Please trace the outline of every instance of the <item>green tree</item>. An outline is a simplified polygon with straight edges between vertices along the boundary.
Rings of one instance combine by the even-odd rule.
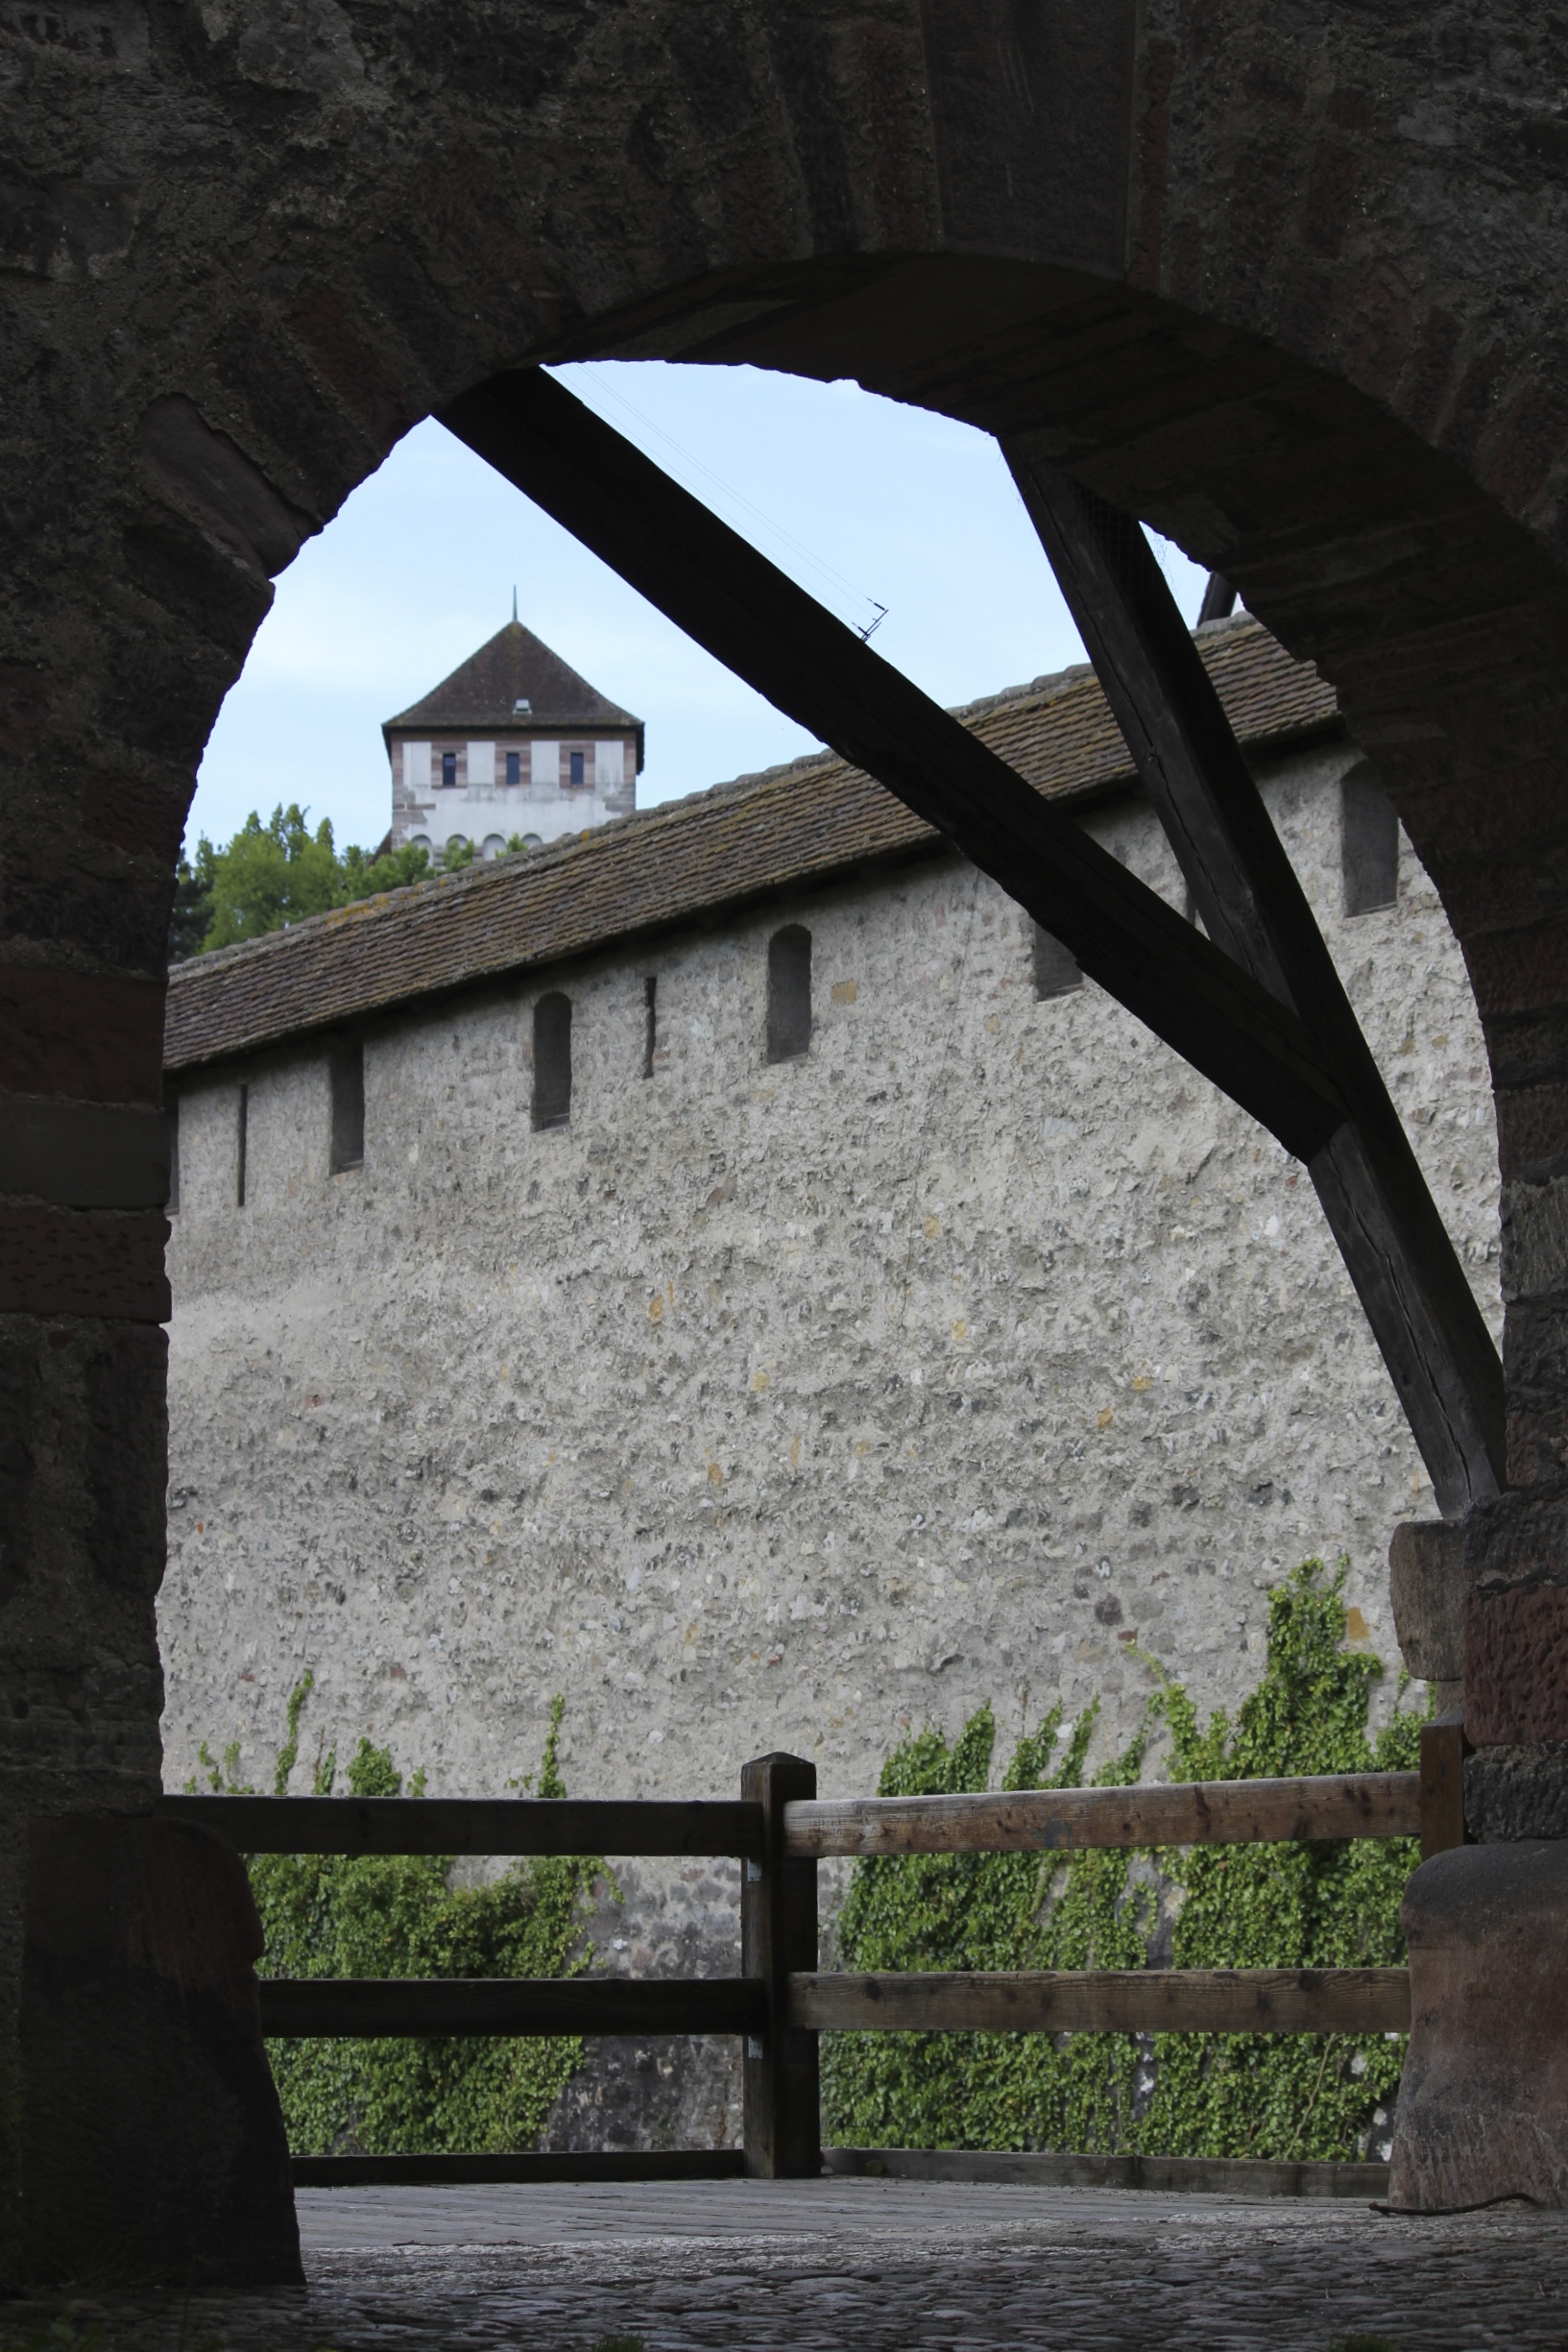
[[[171,959],[234,944],[360,899],[417,883],[431,871],[428,851],[413,844],[378,855],[351,845],[338,855],[329,818],[311,831],[303,809],[294,804],[276,808],[266,825],[253,811],[226,847],[217,848],[204,836],[199,839],[194,866],[181,860],[171,936]],[[471,861],[470,848],[446,859],[447,870]]]
[[[326,818],[312,835],[300,805],[278,806],[265,826],[253,811],[227,847],[213,854],[213,914],[205,944],[209,949],[226,947],[342,904],[342,868],[335,853],[331,822]]]
[[[211,844],[204,837],[199,843],[195,868],[182,854],[178,866],[169,930],[168,956],[172,965],[203,951],[213,917],[213,872],[214,855]]]

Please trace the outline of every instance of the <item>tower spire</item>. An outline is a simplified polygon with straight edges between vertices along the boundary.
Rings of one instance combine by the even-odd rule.
[[[512,620],[515,625],[519,621],[518,601],[518,591],[514,584],[513,594],[513,601]]]

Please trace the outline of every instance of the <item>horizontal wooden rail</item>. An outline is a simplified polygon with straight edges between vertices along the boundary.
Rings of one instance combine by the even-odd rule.
[[[953,1852],[1048,1851],[1139,1846],[1179,1846],[1395,1837],[1420,1833],[1420,1774],[1405,1772],[1266,1780],[796,1802],[784,1807],[786,1852],[814,1857],[885,1855]]]
[[[788,1980],[786,2024],[805,2030],[1025,2031],[1382,2032],[1409,2029],[1409,1972],[1398,1968],[1316,1970],[1175,1970],[987,1973],[792,1974]],[[274,2037],[479,2036],[680,2033],[760,2035],[767,2024],[761,1978],[696,1979],[263,1979],[260,1985],[262,2030]]]
[[[648,2035],[658,2033],[762,2034],[766,2020],[765,1987],[760,1978],[648,1979],[581,1977],[567,1979],[261,1979],[259,1986],[262,2031],[272,2037]]]
[[[796,2028],[926,2031],[1192,2031],[1228,2033],[1363,2033],[1409,2030],[1411,2008],[1409,1973],[1400,1967],[1312,1970],[1171,1970],[1005,1973],[793,1974],[788,1980],[785,2022]]]
[[[761,1807],[744,1801],[638,1801],[164,1795],[156,1807],[162,1818],[193,1822],[223,1836],[242,1853],[384,1855],[429,1854],[485,1855],[736,1856],[756,1859],[760,1855]]]

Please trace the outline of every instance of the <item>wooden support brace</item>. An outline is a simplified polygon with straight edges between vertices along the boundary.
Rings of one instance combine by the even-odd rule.
[[[1421,1728],[1419,1751],[1421,1860],[1468,1842],[1464,1811],[1463,1766],[1468,1748],[1464,1735],[1462,1709],[1442,1714]]]
[[[1403,1405],[1445,1516],[1457,1516],[1505,1485],[1504,1384],[1496,1348],[1313,914],[1202,662],[1136,519],[1108,504],[1049,459],[1031,433],[1009,438],[1002,449],[1210,936],[1280,1002],[1294,1007],[1349,1108],[1350,1118],[1303,1157]]]
[[[788,2016],[790,1976],[815,1971],[817,1960],[816,1861],[786,1850],[784,1813],[787,1803],[815,1798],[815,1764],[785,1754],[773,1754],[748,1763],[742,1770],[741,1798],[760,1804],[763,1816],[762,1858],[742,1863],[741,1938],[743,1975],[762,1981],[766,2023],[744,2042],[743,2127],[746,2173],[759,2178],[817,2177],[822,2166],[817,2033]]]
[[[492,377],[444,409],[440,422],[564,525],[717,659],[921,815],[1066,945],[1088,974],[1300,1156],[1310,1160],[1345,1122],[1346,1104],[1296,1014],[1119,863],[1076,823],[543,372],[534,368]]]

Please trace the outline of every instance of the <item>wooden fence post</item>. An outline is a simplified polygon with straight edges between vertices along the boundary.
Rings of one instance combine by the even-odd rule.
[[[743,2105],[746,2175],[760,2178],[816,2177],[822,2167],[817,2033],[784,2025],[784,2003],[790,1972],[813,1972],[817,1965],[817,1873],[814,1859],[785,1855],[784,1810],[785,1802],[815,1798],[817,1779],[813,1762],[778,1752],[745,1764],[741,1777],[741,1798],[760,1804],[763,1816],[761,1859],[742,1861],[741,1940],[743,1976],[763,1978],[767,1997],[767,2026],[761,2037],[748,2037],[745,2044]]]
[[[1423,1861],[1437,1854],[1467,1843],[1464,1815],[1463,1768],[1467,1746],[1464,1736],[1462,1709],[1444,1713],[1421,1728],[1419,1749],[1421,1855]]]

